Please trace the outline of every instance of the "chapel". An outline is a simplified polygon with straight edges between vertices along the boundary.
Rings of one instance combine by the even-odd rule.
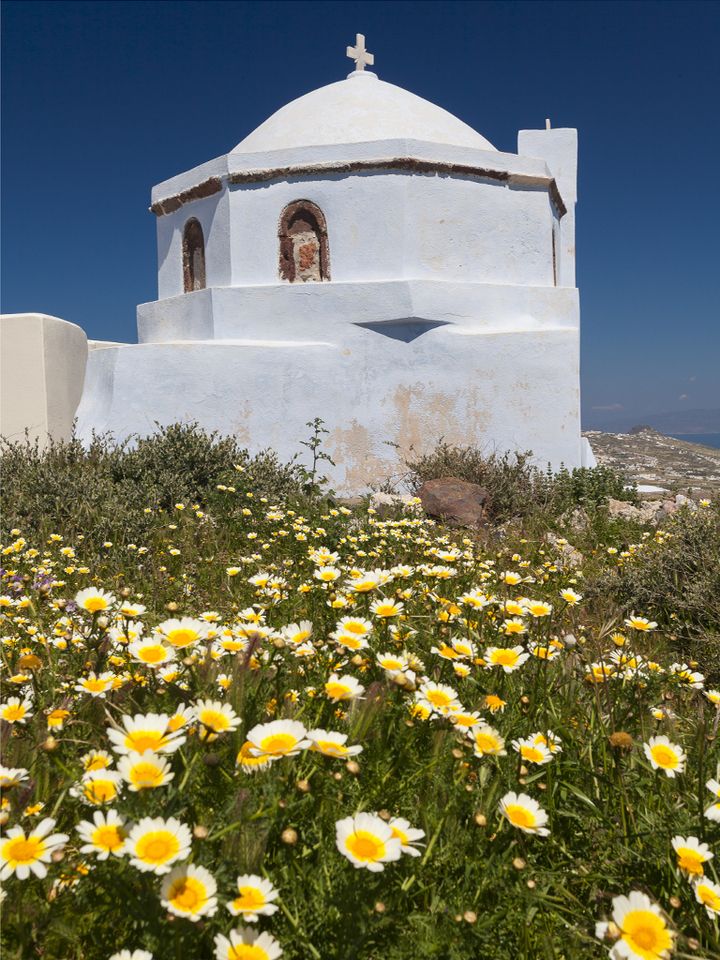
[[[156,425],[188,420],[237,437],[252,450],[272,447],[284,459],[301,452],[308,421],[321,417],[328,432],[325,448],[337,465],[327,471],[337,492],[356,493],[398,471],[406,453],[431,449],[439,440],[493,450],[532,450],[539,465],[592,465],[592,452],[580,432],[579,359],[579,302],[575,279],[576,130],[551,128],[519,131],[516,154],[499,151],[483,135],[441,107],[377,77],[361,34],[347,51],[356,66],[347,78],[316,89],[285,105],[223,155],[154,186],[150,206],[157,228],[158,299],[137,307],[138,344],[90,342],[76,417],[80,437],[110,430],[118,440],[152,432]]]

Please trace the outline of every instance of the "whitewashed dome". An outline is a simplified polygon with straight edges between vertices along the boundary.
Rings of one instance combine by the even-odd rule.
[[[285,105],[241,141],[232,152],[261,152],[302,147],[340,145],[388,140],[411,139],[441,144],[495,151],[495,147],[472,128],[444,109],[395,85],[382,81],[374,73],[357,71],[344,80],[321,87]]]

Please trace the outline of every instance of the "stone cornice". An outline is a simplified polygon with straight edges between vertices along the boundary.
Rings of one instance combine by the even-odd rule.
[[[465,164],[407,157],[391,157],[383,159],[367,159],[345,162],[309,163],[251,169],[231,172],[224,176],[212,176],[185,190],[157,200],[151,205],[150,210],[159,217],[171,213],[187,203],[210,196],[221,191],[223,184],[246,184],[316,175],[347,175],[398,170],[413,174],[463,177],[482,180],[492,180],[512,186],[546,189],[561,218],[567,211],[554,177],[523,174],[514,174],[509,171]]]

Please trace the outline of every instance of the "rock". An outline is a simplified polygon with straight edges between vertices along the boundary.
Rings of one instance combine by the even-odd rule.
[[[566,521],[570,528],[575,531],[582,531],[588,527],[589,519],[587,512],[582,507],[577,507],[566,517]]]
[[[462,527],[478,528],[486,525],[490,499],[488,491],[476,484],[454,478],[439,478],[428,481],[421,486],[417,494],[421,500],[423,509],[428,516]]]
[[[642,523],[649,523],[654,521],[658,510],[656,502],[650,501],[644,502],[637,506],[629,502],[610,499],[608,502],[608,512],[611,517],[622,517]]]
[[[567,541],[551,532],[547,532],[544,537],[545,541],[556,549],[561,556],[561,564],[563,568],[568,567],[580,567],[584,561],[584,555]]]
[[[697,503],[692,499],[682,494],[678,493],[675,497],[676,508],[684,506],[690,510],[694,512],[698,509]]]

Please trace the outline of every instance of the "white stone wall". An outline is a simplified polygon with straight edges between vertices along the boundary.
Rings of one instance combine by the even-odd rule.
[[[431,448],[442,436],[449,442],[480,445],[488,449],[532,449],[541,464],[577,466],[582,458],[579,422],[578,337],[573,327],[509,332],[485,332],[448,326],[432,329],[408,343],[351,324],[343,343],[324,340],[157,343],[95,351],[89,362],[88,385],[78,417],[81,436],[88,436],[91,429],[113,431],[118,439],[135,432],[151,433],[155,424],[198,419],[206,428],[232,434],[254,451],[271,446],[285,459],[303,451],[299,441],[308,437],[307,421],[321,416],[331,432],[326,447],[338,464],[329,473],[338,492],[355,493],[401,469],[400,457],[412,447],[418,452]]]
[[[350,281],[425,278],[511,284],[553,285],[552,238],[553,209],[546,190],[466,177],[394,172],[374,172],[324,177],[307,177],[230,187],[209,198],[193,201],[174,213],[159,218],[159,300],[182,293],[182,229],[192,215],[200,221],[206,238],[207,286],[239,286],[277,283],[279,254],[278,224],[285,205],[301,199],[313,201],[324,213],[327,223],[332,281]]]
[[[45,314],[27,313],[0,316],[0,435],[8,439],[22,440],[26,431],[31,440],[38,439],[42,447],[50,437],[67,439],[71,434],[73,421],[83,390],[88,344],[84,331],[76,325]]]
[[[230,206],[227,190],[185,205],[172,214],[159,217],[157,221],[158,273],[158,298],[162,299],[183,293],[183,261],[182,240],[185,224],[193,217],[201,223],[205,244],[206,270],[206,286],[226,286],[232,283],[231,257],[233,245],[230,232],[229,212]]]

